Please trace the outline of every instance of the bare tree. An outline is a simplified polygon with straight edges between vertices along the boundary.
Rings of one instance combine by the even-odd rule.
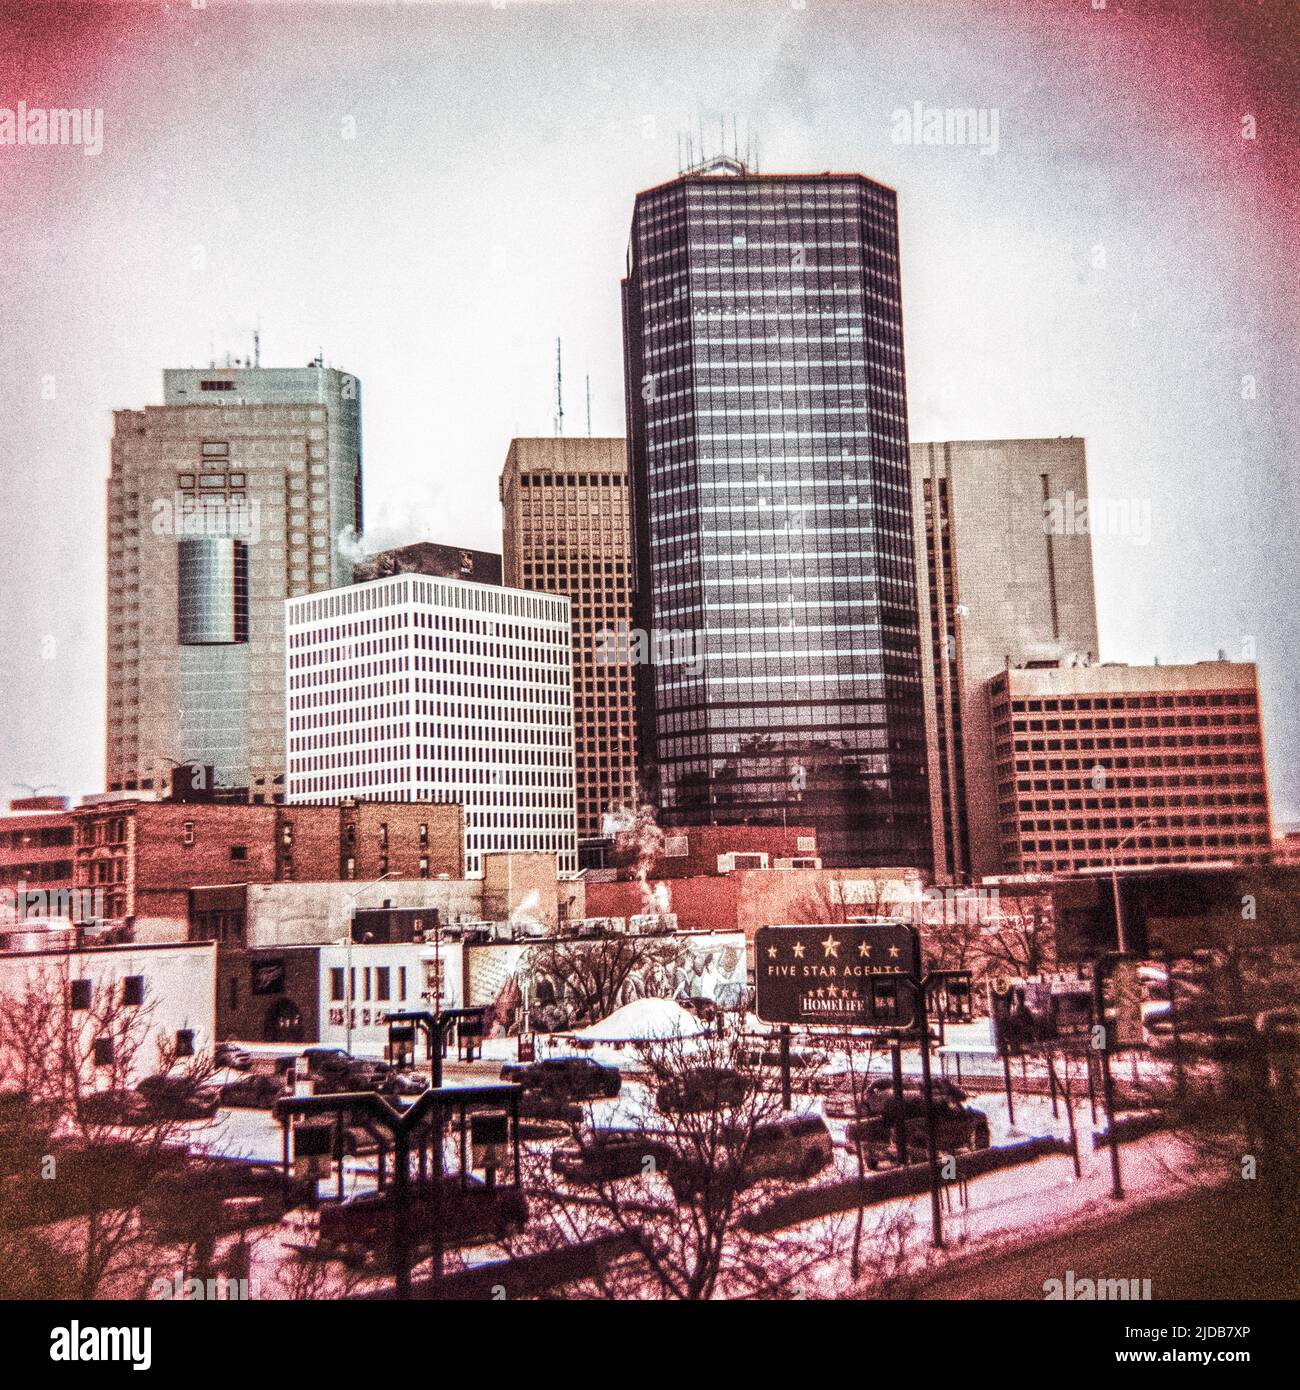
[[[642,994],[670,993],[672,980],[684,958],[683,944],[671,938],[616,933],[597,939],[548,939],[530,947],[526,968],[533,995],[550,992],[570,1024],[600,1021],[626,1001],[631,988]]]
[[[1164,1122],[1199,1156],[1198,1171],[1216,1173],[1234,1182],[1245,1205],[1253,1198],[1268,1209],[1259,1215],[1272,1229],[1300,1225],[1293,1195],[1300,1184],[1300,991],[1300,947],[1285,945],[1254,947],[1226,944],[1214,950],[1196,953],[1194,988],[1175,982],[1185,997],[1177,1057],[1170,1038],[1161,1049],[1164,1065],[1144,1070],[1136,1086],[1138,1104],[1161,1112]],[[1187,1008],[1187,995],[1195,994],[1196,1008]]]
[[[762,1143],[763,1129],[784,1113],[774,1077],[742,1037],[665,1040],[641,1046],[647,1095],[639,1118],[644,1125],[645,1150],[637,1174],[623,1180],[598,1175],[578,1188],[552,1174],[543,1155],[533,1155],[528,1169],[533,1213],[528,1232],[511,1246],[512,1255],[582,1245],[610,1236],[621,1237],[626,1254],[575,1277],[567,1295],[613,1298],[656,1298],[691,1301],[715,1298],[786,1298],[800,1296],[801,1284],[843,1250],[846,1222],[830,1219],[813,1222],[796,1237],[769,1229],[761,1216],[775,1196],[795,1189],[797,1177],[773,1175]]]
[[[984,978],[1000,974],[1022,977],[1032,976],[1053,970],[1056,966],[1055,938],[1050,905],[1039,895],[1025,896],[1000,894],[996,907],[981,924],[976,955]]]
[[[166,1180],[186,1167],[185,1124],[165,1108],[148,1108],[129,1088],[143,1069],[175,1078],[182,1088],[198,1088],[210,1074],[210,1058],[177,1056],[176,1044],[158,1038],[150,1049],[154,1005],[147,995],[137,1004],[127,1002],[122,980],[100,980],[87,1001],[74,999],[68,959],[53,967],[45,962],[29,971],[21,989],[0,998],[0,1084],[26,1107],[27,1152],[19,1157],[6,1228],[23,1234],[6,1253],[21,1262],[49,1245],[59,1251],[61,1267],[68,1272],[65,1291],[85,1300],[124,1290],[140,1295],[166,1245],[141,1219],[141,1204],[166,1192]],[[197,1224],[194,1240],[202,1250],[210,1235],[192,1209]],[[189,1198],[173,1186],[170,1199],[184,1208]]]

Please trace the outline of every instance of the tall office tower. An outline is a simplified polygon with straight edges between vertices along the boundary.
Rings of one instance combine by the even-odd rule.
[[[622,809],[636,806],[635,722],[631,638],[630,542],[626,449],[623,439],[554,437],[513,439],[500,479],[505,583],[521,588],[567,595],[571,602],[578,829],[580,841],[602,840],[611,834],[611,820]]]
[[[935,873],[941,882],[977,877],[1002,871],[994,749],[988,698],[988,680],[1005,668],[1096,661],[1098,641],[1089,527],[1083,511],[1088,498],[1085,444],[1080,438],[914,443],[911,450],[916,553],[922,631],[929,637],[922,647]]]
[[[1255,665],[1208,661],[1190,665],[1138,667],[1110,664],[1087,668],[1009,669],[989,680],[989,695],[997,755],[996,772],[1003,857],[1006,873],[1046,873],[1124,865],[1270,862],[1272,838],[1265,756]]]
[[[637,196],[623,301],[638,623],[672,659],[638,665],[640,752],[666,824],[757,822],[813,825],[827,865],[928,865],[931,855],[908,447],[896,194],[860,175],[757,176],[723,159]]]
[[[108,495],[107,786],[111,791],[164,788],[178,763],[211,765],[218,785],[248,788],[252,801],[282,801],[284,764],[283,605],[286,597],[351,582],[351,544],[361,526],[360,390],[357,378],[332,368],[313,366],[301,369],[249,367],[164,371],[164,405],[116,412]]]
[[[480,874],[485,850],[551,851],[561,873],[577,872],[569,602],[567,598],[460,580],[404,574],[291,600],[285,605],[287,705],[287,801],[331,803],[344,799],[459,803],[463,807],[466,873]]]

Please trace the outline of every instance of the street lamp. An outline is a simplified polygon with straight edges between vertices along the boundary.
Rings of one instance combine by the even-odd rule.
[[[354,935],[353,926],[354,916],[351,910],[348,916],[345,997],[345,1050],[350,1057],[352,1045],[353,994],[353,958],[352,954]],[[355,909],[355,901],[361,893],[393,876],[393,871],[388,871],[376,879],[360,886],[347,896]]]
[[[1147,817],[1136,825],[1112,849],[1109,856],[1110,861],[1117,936],[1117,949],[1122,954],[1127,953],[1127,945],[1123,917],[1122,905],[1117,872],[1119,851],[1136,835],[1142,830],[1152,825],[1162,817]]]

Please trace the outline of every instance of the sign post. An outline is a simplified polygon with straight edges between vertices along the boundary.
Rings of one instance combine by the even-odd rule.
[[[865,925],[781,926],[761,927],[756,934],[756,1013],[767,1023],[821,1026],[839,1025],[910,1030],[916,1024],[919,965],[919,937],[914,927],[893,922]]]
[[[807,926],[770,926],[757,929],[755,944],[756,1013],[763,1021],[780,1025],[784,1107],[789,1109],[788,1083],[789,1027],[840,1025],[888,1033],[892,1040],[897,1124],[895,1136],[900,1164],[907,1164],[907,1142],[900,1048],[903,1037],[916,1037],[920,1045],[930,1183],[933,1246],[943,1246],[940,1182],[932,1086],[927,990],[957,979],[955,972],[922,973],[919,930],[902,922]]]

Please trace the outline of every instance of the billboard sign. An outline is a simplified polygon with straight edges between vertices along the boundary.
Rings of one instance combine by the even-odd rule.
[[[995,1049],[1018,1055],[1025,1050],[1052,1043],[1083,1039],[1089,1036],[1094,1019],[1091,981],[1071,975],[1040,975],[1026,978],[995,977],[989,981],[990,1016]]]
[[[915,1022],[916,990],[913,981],[919,976],[919,938],[915,928],[894,921],[871,924],[761,927],[756,933],[755,952],[756,1011],[760,1019],[772,1023],[867,1027],[908,1028]]]

